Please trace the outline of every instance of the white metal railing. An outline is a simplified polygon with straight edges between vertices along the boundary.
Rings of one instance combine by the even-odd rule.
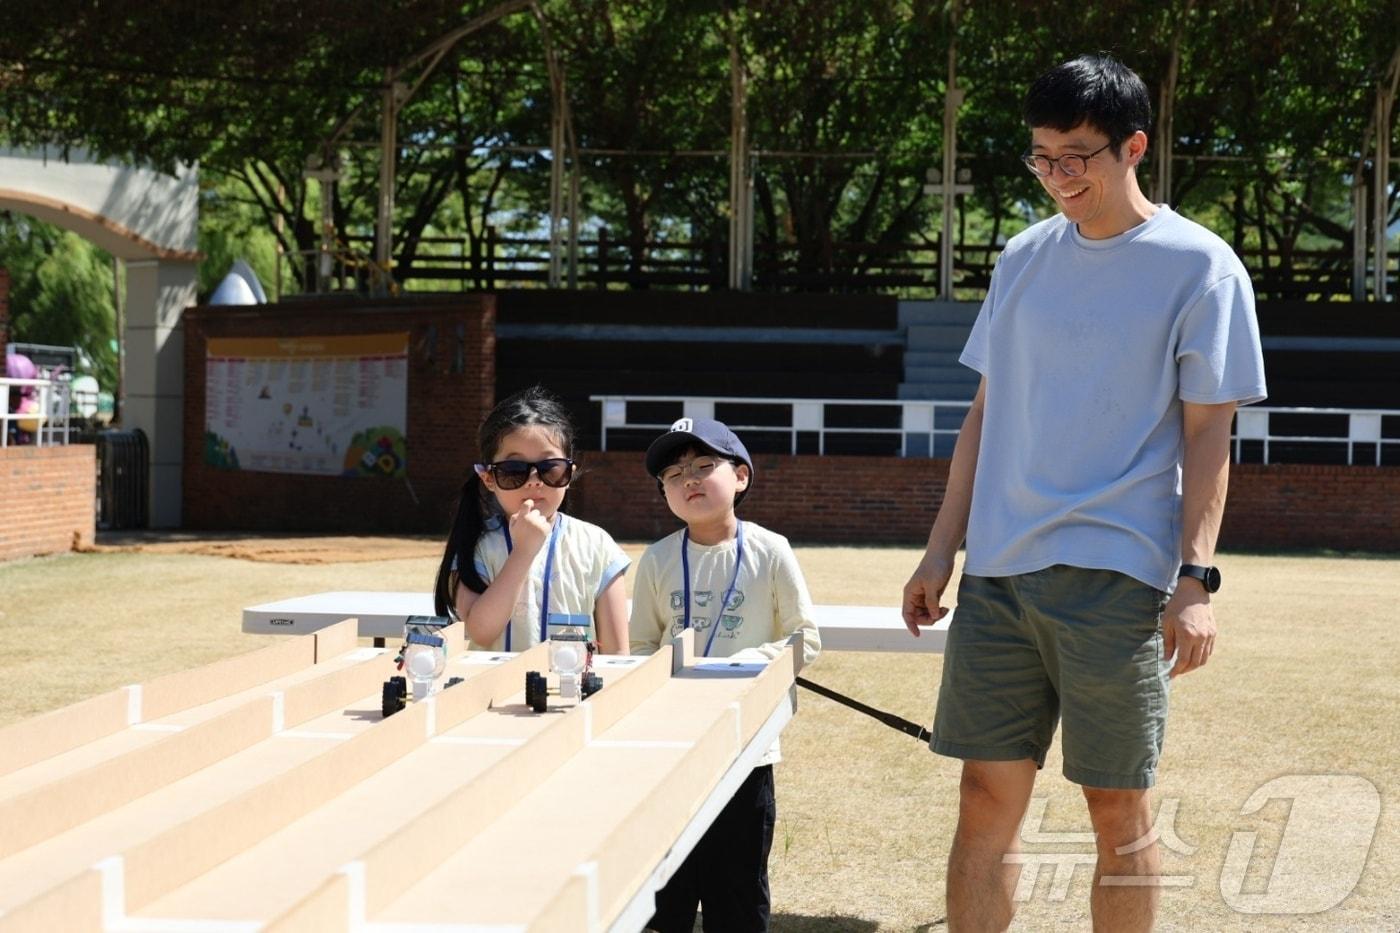
[[[589,399],[602,405],[600,447],[606,451],[610,429],[666,431],[672,422],[639,421],[630,419],[628,407],[630,403],[668,403],[680,406],[681,417],[713,418],[716,404],[788,407],[787,424],[729,424],[738,432],[789,433],[791,451],[796,454],[798,432],[816,432],[819,453],[825,453],[827,435],[901,435],[900,456],[932,456],[938,437],[957,437],[962,418],[950,419],[940,426],[939,412],[965,413],[971,403],[958,401],[823,399],[736,397],[601,395]],[[1374,448],[1371,461],[1381,466],[1386,448],[1400,449],[1400,436],[1386,437],[1382,429],[1384,417],[1400,418],[1400,409],[1288,408],[1246,406],[1237,412],[1232,441],[1235,462],[1241,462],[1244,443],[1262,442],[1262,463],[1270,464],[1270,445],[1346,446],[1346,464],[1356,464],[1356,445],[1369,445]],[[856,427],[827,425],[827,408],[838,407],[900,408],[900,427]],[[1272,430],[1273,416],[1330,418],[1348,417],[1347,435],[1279,434]],[[911,450],[910,437],[928,437],[927,450]]]
[[[1383,453],[1386,447],[1400,448],[1400,437],[1386,437],[1382,431],[1384,417],[1400,418],[1400,409],[1290,408],[1248,406],[1237,411],[1235,429],[1232,437],[1236,462],[1240,461],[1244,442],[1262,442],[1262,463],[1270,463],[1270,444],[1346,445],[1346,464],[1355,465],[1355,447],[1359,444],[1374,446],[1374,465],[1381,466]],[[1307,419],[1333,419],[1345,415],[1348,420],[1347,436],[1277,434],[1272,431],[1272,419],[1275,415]]]
[[[71,406],[71,394],[69,384],[62,380],[34,379],[20,379],[0,377],[0,435],[0,447],[10,446],[11,423],[32,423],[37,430],[25,432],[33,434],[36,446],[54,446],[68,443]],[[38,410],[29,412],[9,412],[10,388],[31,388],[38,389]]]
[[[714,418],[716,404],[788,408],[787,424],[748,424],[730,423],[729,427],[737,432],[788,433],[792,453],[797,453],[799,433],[816,433],[819,453],[825,454],[827,435],[900,435],[900,456],[932,456],[939,436],[956,440],[962,418],[972,403],[964,401],[830,399],[750,397],[647,396],[607,396],[589,396],[602,406],[600,447],[606,451],[609,429],[624,429],[665,431],[674,419],[663,422],[635,421],[629,419],[628,404],[633,403],[668,403],[681,405],[681,417]],[[897,408],[900,412],[900,425],[885,427],[861,427],[827,424],[827,409],[840,407]],[[953,426],[940,426],[939,412],[955,412],[959,414]],[[911,451],[910,438],[927,439],[927,449]]]

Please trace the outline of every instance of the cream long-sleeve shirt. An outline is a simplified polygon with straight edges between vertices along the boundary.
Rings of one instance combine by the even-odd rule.
[[[794,632],[803,633],[804,663],[811,663],[820,652],[820,635],[802,571],[786,538],[752,522],[743,522],[743,562],[727,606],[720,611],[718,605],[733,578],[738,538],[715,545],[689,544],[691,606],[690,621],[695,633],[696,655],[756,661],[777,658]],[[679,531],[649,546],[637,563],[630,628],[630,646],[633,654],[652,654],[665,642],[685,630],[685,584],[681,551],[684,534]],[[772,764],[780,758],[777,742],[758,764]]]

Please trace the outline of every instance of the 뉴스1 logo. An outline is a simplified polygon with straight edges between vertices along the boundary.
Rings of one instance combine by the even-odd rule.
[[[276,626],[291,626],[295,624],[294,619],[284,618],[273,618],[269,620],[269,624]]]
[[[1276,777],[1255,790],[1240,808],[1239,816],[1251,819],[1231,833],[1217,884],[1222,901],[1239,914],[1281,915],[1316,915],[1336,907],[1356,888],[1365,870],[1381,815],[1381,793],[1369,779],[1356,774],[1295,774]],[[1019,835],[1028,848],[1052,843],[1057,852],[1015,851],[1002,856],[1004,864],[1021,866],[1014,894],[1016,901],[1028,901],[1035,893],[1042,866],[1053,870],[1048,892],[1050,901],[1064,901],[1077,868],[1097,864],[1094,832],[1042,832],[1047,801],[1039,797],[1031,801]],[[1151,829],[1144,837],[1116,849],[1118,855],[1128,855],[1158,842],[1167,853],[1189,859],[1198,849],[1180,838],[1174,829],[1181,798],[1163,798]],[[1196,881],[1195,873],[1149,875],[1102,875],[1096,882],[1102,886],[1192,887]],[[1288,801],[1281,824],[1261,813],[1269,802],[1282,799]],[[1067,844],[1078,844],[1084,851],[1062,851]],[[1256,844],[1267,838],[1277,839],[1277,843]]]

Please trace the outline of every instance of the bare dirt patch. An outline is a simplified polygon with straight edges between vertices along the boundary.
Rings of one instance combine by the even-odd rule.
[[[138,533],[103,533],[90,550],[95,553],[117,553],[188,554],[284,564],[330,564],[405,559],[441,556],[444,544],[441,538],[428,536],[279,535],[224,533],[142,532]]]

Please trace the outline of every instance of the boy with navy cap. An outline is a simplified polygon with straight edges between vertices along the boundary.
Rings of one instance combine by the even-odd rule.
[[[736,516],[735,509],[753,487],[754,463],[742,441],[724,424],[715,420],[682,418],[648,448],[645,463],[670,508],[686,527],[648,547],[638,562],[630,626],[632,654],[649,654],[687,628],[694,628],[697,655],[755,661],[776,659],[792,633],[803,632],[805,663],[813,662],[820,649],[820,639],[804,578],[786,538]],[[776,741],[656,899],[656,912],[647,926],[662,933],[691,930],[699,906],[706,931],[767,931],[770,904],[767,865],[776,814],[772,766],[781,756]]]

